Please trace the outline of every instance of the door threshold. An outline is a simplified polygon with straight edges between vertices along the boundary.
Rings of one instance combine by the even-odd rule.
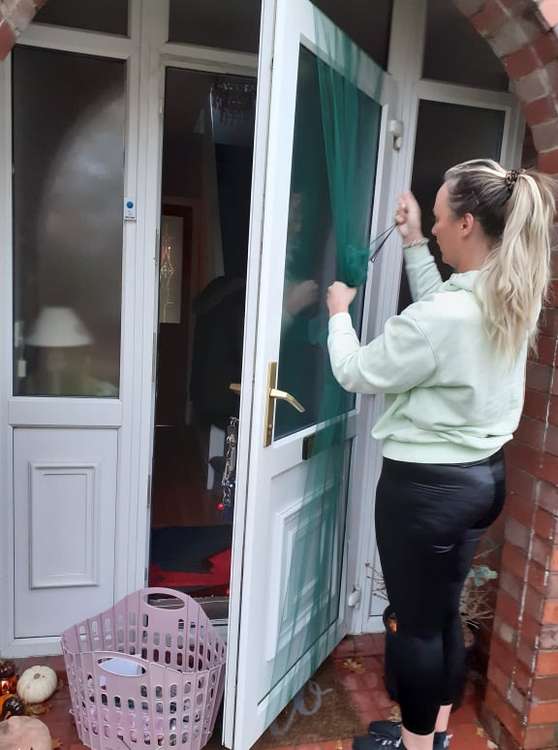
[[[229,597],[201,597],[196,600],[209,618],[213,625],[217,627],[226,627],[228,623],[229,605]],[[165,609],[176,609],[180,608],[181,604],[180,600],[170,595],[158,594],[149,596],[149,604],[158,608]]]

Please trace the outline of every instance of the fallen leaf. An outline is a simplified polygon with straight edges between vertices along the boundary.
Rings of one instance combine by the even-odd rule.
[[[486,736],[485,732],[483,728],[479,726],[476,727],[476,732],[477,736],[481,737],[485,737]]]
[[[26,705],[26,714],[30,716],[38,716],[47,713],[49,709],[49,705],[45,703],[39,704],[30,704]]]
[[[58,739],[52,739],[52,750],[60,750],[61,747],[62,749],[62,744],[60,740]]]
[[[365,671],[365,667],[358,659],[348,658],[343,662],[343,666],[350,671],[358,673],[361,673]]]
[[[401,720],[401,714],[399,706],[395,705],[391,710],[389,717],[389,721],[400,722]]]

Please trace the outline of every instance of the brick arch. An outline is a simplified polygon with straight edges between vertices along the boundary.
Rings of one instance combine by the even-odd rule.
[[[551,307],[545,310],[538,359],[529,362],[524,414],[516,438],[508,450],[509,495],[496,615],[491,641],[487,691],[483,719],[501,750],[558,748],[558,376],[555,368],[558,362],[558,309]],[[452,0],[503,61],[509,76],[513,81],[532,135],[539,169],[558,175],[558,0]],[[45,0],[0,0],[0,60],[4,58]]]

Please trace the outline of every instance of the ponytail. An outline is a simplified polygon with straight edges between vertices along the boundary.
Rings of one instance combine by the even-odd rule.
[[[492,242],[492,250],[481,269],[476,291],[482,311],[486,330],[497,351],[512,358],[518,355],[527,341],[532,349],[536,348],[539,316],[548,291],[551,259],[550,231],[555,212],[554,190],[557,183],[549,176],[532,170],[508,171],[492,160],[473,160],[454,167],[447,172],[445,178],[448,182],[449,204],[454,215],[459,216],[470,213],[478,220],[487,236]]]

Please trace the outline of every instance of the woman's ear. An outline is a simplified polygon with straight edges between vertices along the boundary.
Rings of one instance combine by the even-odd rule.
[[[466,213],[460,220],[460,227],[461,233],[464,238],[470,236],[473,230],[475,222],[474,216],[470,213]]]

